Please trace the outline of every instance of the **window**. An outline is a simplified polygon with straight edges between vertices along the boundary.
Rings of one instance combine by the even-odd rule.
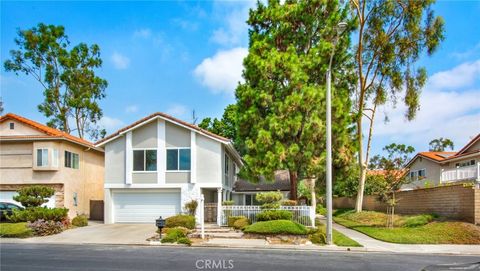
[[[424,179],[426,176],[426,169],[420,169],[422,170],[418,170],[418,179]]]
[[[467,161],[458,163],[456,163],[456,167],[464,167],[471,166],[475,165],[475,160],[471,160]]]
[[[79,167],[79,156],[78,154],[67,151],[65,151],[65,167],[76,169],[80,168]]]
[[[246,194],[245,197],[245,205],[249,206],[254,205],[260,205],[258,201],[256,199],[256,194]]]
[[[133,153],[133,171],[156,171],[157,169],[157,150],[134,150]]]
[[[78,197],[77,192],[74,192],[73,195],[73,204],[74,206],[78,206]]]
[[[54,167],[58,167],[59,163],[58,151],[57,149],[53,149],[52,152],[53,157],[52,158],[52,166]]]
[[[225,163],[224,167],[224,171],[225,175],[228,175],[229,169],[229,158],[226,153],[225,156],[224,163]]]
[[[47,167],[48,165],[48,149],[37,149],[37,166],[40,167]]]
[[[191,168],[191,153],[190,148],[184,148],[180,149],[167,149],[167,170],[172,171],[180,171],[178,170],[189,171]]]
[[[10,130],[14,130],[15,125],[12,121],[10,124],[9,122],[9,126]]]

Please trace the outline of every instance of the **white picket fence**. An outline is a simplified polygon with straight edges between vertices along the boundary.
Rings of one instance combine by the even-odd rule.
[[[235,216],[245,216],[253,223],[257,222],[256,215],[261,212],[267,210],[267,209],[263,209],[259,206],[251,206],[233,205],[231,206],[222,206],[220,225],[227,226],[228,222],[228,217]],[[292,212],[293,221],[295,221],[303,225],[315,227],[315,210],[310,206],[282,206],[278,209],[268,209],[269,210],[286,210]]]

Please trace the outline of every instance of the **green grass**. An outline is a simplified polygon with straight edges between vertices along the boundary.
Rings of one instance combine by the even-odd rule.
[[[0,237],[22,238],[32,236],[32,232],[30,228],[27,227],[27,223],[23,222],[19,222],[21,223],[1,223],[0,226]]]
[[[362,247],[362,245],[346,236],[343,234],[333,229],[333,240],[334,244],[338,246],[355,247]],[[326,244],[326,226],[322,224],[317,222],[317,225],[316,232],[310,235],[309,238],[312,242],[313,243],[322,245]]]
[[[303,235],[307,235],[307,230],[305,226],[289,220],[272,220],[270,221],[257,222],[253,224],[246,227],[244,231],[245,233],[266,234],[282,234]]]
[[[408,244],[480,244],[480,228],[472,224],[462,222],[442,221],[437,221],[433,220],[435,216],[431,215],[403,216],[396,216],[394,226],[394,228],[385,228],[386,215],[378,212],[362,212],[354,214],[349,211],[343,211],[335,214],[334,221],[339,224],[358,231],[378,240],[395,243]]]

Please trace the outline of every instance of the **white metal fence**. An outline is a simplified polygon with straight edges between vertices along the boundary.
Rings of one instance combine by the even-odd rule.
[[[227,226],[228,222],[228,217],[235,216],[244,216],[248,218],[252,224],[253,223],[257,222],[256,215],[261,212],[268,210],[286,210],[292,212],[292,220],[306,226],[314,226],[315,218],[315,210],[310,206],[282,206],[278,209],[263,209],[259,206],[249,206],[234,205],[230,206],[222,206],[221,217],[221,226]]]

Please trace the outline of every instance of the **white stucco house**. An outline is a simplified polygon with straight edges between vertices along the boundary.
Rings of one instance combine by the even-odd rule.
[[[158,216],[167,217],[183,212],[184,204],[193,199],[198,199],[202,193],[205,197],[205,203],[217,203],[219,207],[222,201],[232,199],[232,192],[237,172],[242,164],[240,156],[234,148],[230,140],[212,133],[163,113],[154,113],[108,136],[94,145],[105,150],[105,180],[104,185],[105,223],[153,223]]]

